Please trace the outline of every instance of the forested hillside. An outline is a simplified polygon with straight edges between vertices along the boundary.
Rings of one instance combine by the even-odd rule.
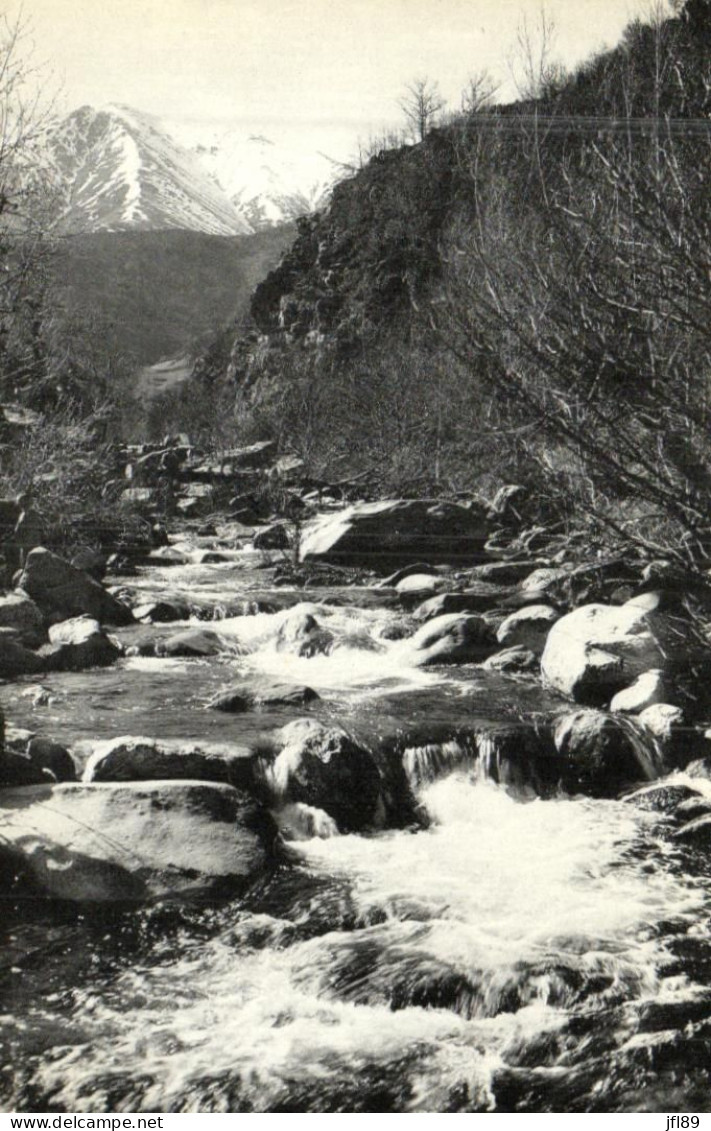
[[[642,542],[669,545],[697,554],[708,539],[711,480],[709,443],[711,184],[711,7],[707,0],[690,0],[671,18],[629,25],[621,43],[569,76],[552,67],[528,101],[476,111],[429,133],[421,144],[376,154],[359,174],[338,186],[328,211],[303,221],[293,248],[256,291],[252,304],[255,336],[234,344],[230,373],[237,383],[239,417],[254,434],[274,436],[306,457],[313,470],[326,477],[362,476],[377,490],[419,493],[494,488],[504,482],[528,481],[548,507]]]
[[[118,348],[141,366],[205,344],[229,320],[246,312],[251,291],[293,238],[293,228],[285,226],[246,236],[214,236],[194,231],[174,230],[98,233],[65,237],[58,242],[52,266],[60,301],[69,312],[91,314],[110,327]]]

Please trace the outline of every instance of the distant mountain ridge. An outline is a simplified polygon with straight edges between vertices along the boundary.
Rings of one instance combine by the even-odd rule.
[[[103,108],[82,106],[48,128],[45,139],[46,165],[63,205],[61,228],[66,233],[84,233],[179,229],[214,235],[243,235],[288,222],[323,205],[344,167],[327,156],[234,128],[180,127],[130,107],[113,104]]]

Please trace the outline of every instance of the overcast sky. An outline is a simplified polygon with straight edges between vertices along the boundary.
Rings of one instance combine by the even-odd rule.
[[[398,119],[397,98],[413,76],[426,75],[438,80],[443,94],[456,105],[469,75],[485,68],[505,83],[518,25],[525,15],[534,27],[540,14],[540,0],[26,0],[23,8],[32,25],[37,55],[49,63],[56,80],[63,86],[63,107],[119,101],[171,118],[294,123],[352,123],[356,131]],[[648,12],[650,0],[547,0],[546,9],[557,25],[556,54],[569,65],[604,45],[612,46],[630,17]]]

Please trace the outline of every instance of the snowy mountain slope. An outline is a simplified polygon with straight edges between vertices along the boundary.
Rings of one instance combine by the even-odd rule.
[[[292,220],[323,207],[334,184],[344,173],[344,156],[352,147],[352,136],[343,131],[280,129],[270,125],[265,133],[251,131],[246,127],[216,127],[194,126],[168,121],[166,125],[173,135],[194,152],[201,164],[224,190],[238,212],[255,230]]]
[[[253,230],[195,155],[172,139],[155,117],[124,106],[111,105],[103,110],[84,105],[48,130],[46,140],[47,161],[55,181],[66,203],[61,227],[70,232],[90,232],[144,229],[153,230],[177,228],[222,235],[244,234]]]

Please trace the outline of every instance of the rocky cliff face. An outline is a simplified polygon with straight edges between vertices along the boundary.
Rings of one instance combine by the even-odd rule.
[[[404,313],[438,271],[438,238],[456,200],[455,136],[445,130],[432,132],[424,143],[378,154],[355,176],[336,185],[328,209],[299,221],[297,240],[279,264],[256,289],[250,310],[261,334],[297,340],[324,335],[332,336],[342,348],[352,344],[362,333]]]

